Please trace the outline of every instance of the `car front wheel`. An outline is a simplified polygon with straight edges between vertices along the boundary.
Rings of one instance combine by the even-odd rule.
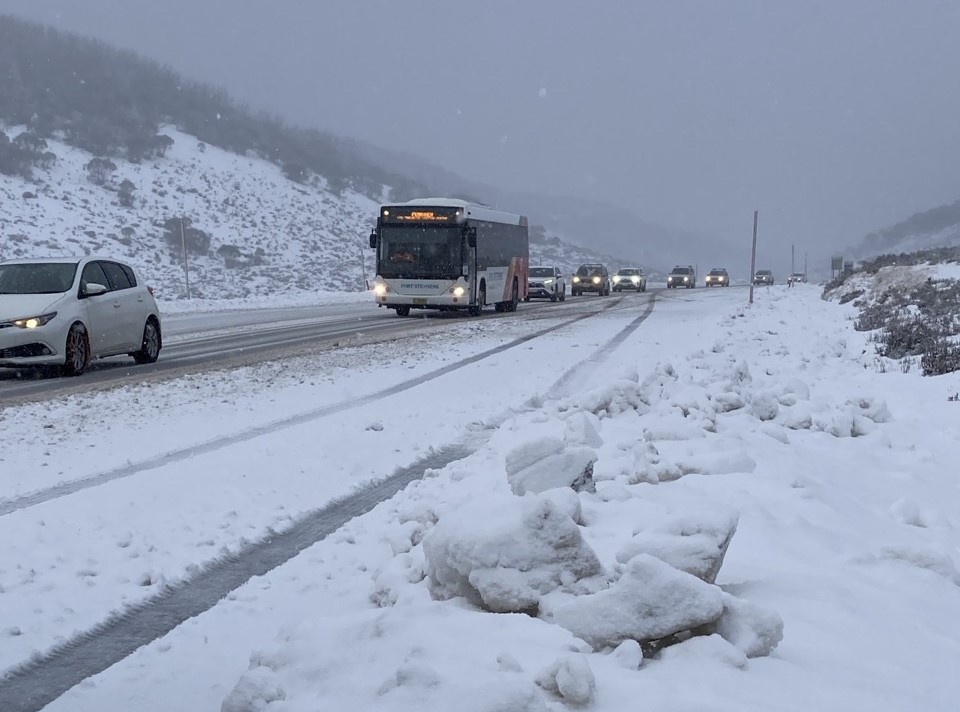
[[[89,364],[90,356],[89,340],[85,327],[78,323],[72,326],[68,333],[65,348],[66,359],[61,371],[66,376],[78,376],[82,374]]]

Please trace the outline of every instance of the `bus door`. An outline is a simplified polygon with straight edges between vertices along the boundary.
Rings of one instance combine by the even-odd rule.
[[[469,281],[470,295],[470,304],[476,304],[478,299],[479,284],[477,262],[477,232],[476,227],[464,227],[465,243],[466,243],[465,260],[466,276]]]

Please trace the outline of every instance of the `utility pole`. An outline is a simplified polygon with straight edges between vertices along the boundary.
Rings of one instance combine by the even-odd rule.
[[[803,272],[805,281],[807,278],[807,273],[808,263],[807,259],[808,255],[806,251],[804,254],[804,270]]]
[[[186,299],[191,299],[189,276],[188,260],[185,239],[185,233],[182,215],[179,220],[180,224],[181,239],[185,274]]]
[[[795,245],[791,243],[791,275],[796,273],[795,262]]]
[[[750,274],[749,303],[752,304],[754,295],[754,278],[756,271],[756,255],[757,237],[758,215],[758,210],[754,210],[752,249]]]

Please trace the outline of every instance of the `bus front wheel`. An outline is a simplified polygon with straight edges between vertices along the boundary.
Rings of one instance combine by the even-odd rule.
[[[396,306],[396,312],[399,317],[405,317],[409,315],[410,310],[410,306]]]

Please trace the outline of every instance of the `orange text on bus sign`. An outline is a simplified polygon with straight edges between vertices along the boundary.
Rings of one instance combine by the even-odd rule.
[[[450,216],[444,215],[439,215],[432,211],[412,211],[406,215],[398,215],[397,220],[437,221],[448,221]]]

